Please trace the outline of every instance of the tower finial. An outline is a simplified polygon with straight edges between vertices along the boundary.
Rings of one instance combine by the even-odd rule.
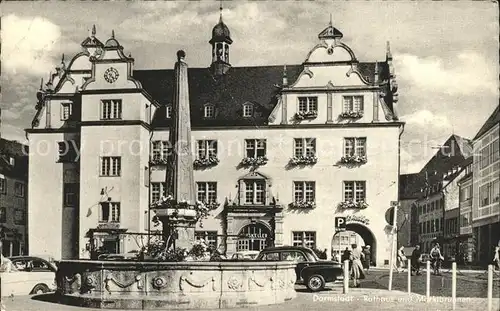
[[[63,52],[62,56],[61,63],[64,63],[65,59],[65,56]]]
[[[115,37],[115,33],[113,28],[111,38],[114,39]]]
[[[386,58],[388,59],[392,59],[392,54],[390,48],[390,43],[391,42],[387,41],[386,46]]]
[[[40,90],[43,90],[43,78],[42,76],[40,86]]]
[[[287,86],[288,84],[287,74],[287,70],[286,63],[283,68],[283,86]]]
[[[220,14],[220,22],[222,22],[222,15],[223,7],[222,0],[220,0],[220,8],[219,6]]]
[[[92,28],[92,36],[94,37],[96,34],[96,28],[95,23]]]
[[[332,15],[330,12],[330,18],[329,25],[332,26]]]

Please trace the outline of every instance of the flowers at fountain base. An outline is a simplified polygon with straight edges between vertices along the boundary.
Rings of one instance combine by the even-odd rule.
[[[357,119],[363,117],[363,112],[359,111],[345,111],[340,114],[340,118],[349,119]]]
[[[317,111],[300,111],[296,113],[295,118],[297,120],[314,119],[317,117],[318,113]]]
[[[156,209],[174,209],[171,219],[175,220],[175,218],[181,214],[179,210],[194,210],[196,213],[196,217],[199,221],[199,219],[206,219],[210,211],[208,207],[202,202],[198,201],[193,204],[187,200],[176,201],[171,194],[165,197],[161,197],[157,202],[154,202],[151,206],[151,208]]]
[[[211,202],[204,201],[203,203],[209,210],[213,210],[217,209],[220,205],[220,203],[215,201],[209,201]]]
[[[365,201],[355,201],[350,200],[342,202],[339,205],[340,209],[364,209],[368,207],[368,203],[367,205]]]
[[[200,158],[195,160],[194,159],[193,166],[195,168],[205,168],[215,166],[220,162],[218,158],[213,156],[211,157]]]
[[[316,205],[314,201],[297,201],[289,204],[290,209],[291,208],[304,209],[312,209],[316,207]]]
[[[153,165],[166,165],[167,163],[167,157],[155,156],[150,160],[150,164]]]
[[[241,164],[241,165],[246,166],[257,166],[264,165],[268,162],[268,158],[265,156],[259,156],[257,157],[247,157],[242,159]]]
[[[367,162],[367,160],[366,156],[360,155],[346,155],[341,158],[340,163],[345,164],[363,164]]]
[[[297,165],[312,165],[317,163],[318,159],[316,156],[297,156],[299,157],[294,157],[290,159],[289,164],[294,166]]]

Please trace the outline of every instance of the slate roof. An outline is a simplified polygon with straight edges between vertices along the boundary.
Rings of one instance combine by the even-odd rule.
[[[26,146],[16,141],[12,141],[0,138],[0,173],[6,176],[13,177],[21,179],[26,179],[28,172],[28,159],[27,152],[28,150]],[[10,157],[13,157],[15,160],[14,165],[10,165]]]
[[[266,125],[271,112],[278,102],[278,98],[283,80],[283,65],[275,66],[233,67],[224,75],[218,77],[213,75],[209,68],[188,68],[188,75],[191,116],[192,127],[217,126],[253,126]],[[152,122],[153,127],[169,127],[171,119],[165,119],[165,105],[172,104],[174,85],[174,69],[159,69],[157,70],[134,70],[133,77],[141,82],[144,89],[157,101],[163,106],[157,110]],[[293,84],[299,76],[303,69],[303,65],[286,65],[288,85]],[[369,82],[374,81],[375,63],[359,63],[358,68],[362,75],[366,77]],[[247,102],[254,103],[254,117],[247,118],[242,115],[243,104]],[[214,118],[206,119],[203,114],[204,106],[207,102],[215,106],[216,114]],[[388,65],[384,62],[378,63],[380,81],[385,80],[388,74]]]
[[[496,124],[500,123],[500,103],[493,112],[480,129],[473,139],[474,140],[478,139],[480,137],[488,131]]]

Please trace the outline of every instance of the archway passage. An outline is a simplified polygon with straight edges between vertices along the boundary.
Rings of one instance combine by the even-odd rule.
[[[260,251],[264,249],[267,245],[268,239],[271,235],[270,229],[262,223],[256,222],[247,225],[241,229],[238,235],[237,246],[237,251]]]
[[[351,244],[357,244],[358,248],[362,246],[370,246],[371,257],[370,260],[372,266],[376,266],[376,254],[377,248],[376,241],[375,237],[369,228],[362,224],[356,223],[348,223],[346,226],[346,233],[339,232],[334,235],[332,239],[332,258],[340,248],[340,256],[341,256],[346,247],[351,250]],[[348,233],[352,233],[360,237],[360,239],[353,239],[354,235],[352,236]],[[347,235],[348,239],[344,239]]]

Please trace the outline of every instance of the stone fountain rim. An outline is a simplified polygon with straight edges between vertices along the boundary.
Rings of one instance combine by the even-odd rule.
[[[132,265],[148,266],[155,267],[159,266],[164,267],[208,267],[223,267],[232,268],[253,267],[256,269],[262,268],[279,267],[281,268],[286,267],[295,267],[296,263],[288,261],[200,261],[178,262],[148,261],[135,261],[137,260],[121,261],[116,260],[110,261],[88,260],[82,259],[84,260],[60,260],[55,262],[58,264],[78,264],[105,267],[115,267],[119,266],[128,267]]]

